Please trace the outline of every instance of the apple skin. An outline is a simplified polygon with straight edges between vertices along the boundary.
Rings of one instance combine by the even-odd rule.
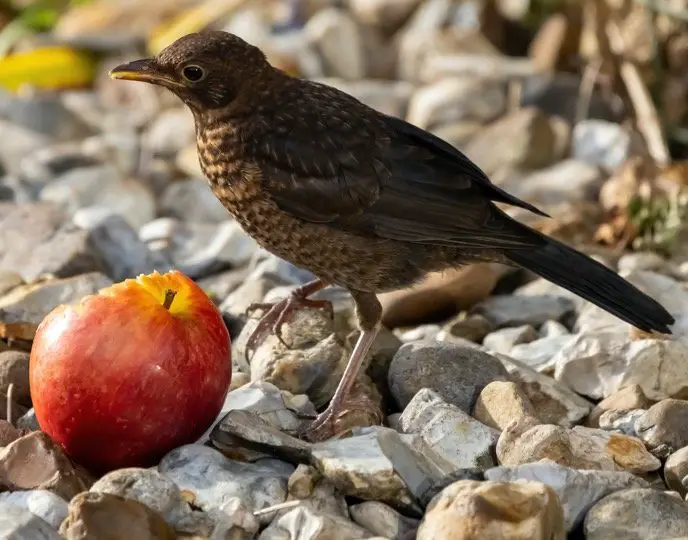
[[[180,272],[174,271],[163,275],[157,273],[126,280],[85,298],[79,304],[56,307],[39,325],[32,348],[29,373],[31,394],[37,419],[41,427],[71,458],[93,471],[102,472],[124,467],[151,465],[173,448],[196,441],[212,423],[220,411],[231,381],[231,355],[229,334],[219,311],[200,287]],[[164,306],[167,290],[176,292],[169,309]]]

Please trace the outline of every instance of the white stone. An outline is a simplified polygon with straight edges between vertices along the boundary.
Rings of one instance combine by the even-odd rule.
[[[624,162],[631,154],[634,148],[634,136],[620,124],[596,119],[587,119],[575,125],[572,136],[572,154],[574,158],[592,164],[602,166],[609,170],[614,170]]]
[[[538,372],[549,373],[553,371],[555,366],[555,359],[560,350],[572,340],[573,336],[568,334],[562,336],[546,337],[526,343],[516,345],[507,353],[510,357],[522,362]]]
[[[628,334],[612,332],[580,333],[561,349],[552,361],[556,365],[555,378],[577,392],[595,399],[600,399],[608,396],[618,389],[631,384],[639,385],[647,397],[654,400],[660,400],[677,394],[688,387],[688,343],[657,339],[630,340]]]
[[[544,396],[553,403],[553,408],[557,413],[557,417],[549,420],[565,427],[573,426],[587,416],[593,410],[593,404],[577,394],[563,384],[546,375],[537,372],[522,362],[506,356],[500,355],[500,359],[514,379],[521,382],[527,395],[536,406],[539,417],[544,420],[543,415],[545,406],[537,399],[533,399],[529,390],[530,386],[534,387],[539,396]]]
[[[90,492],[107,493],[138,501],[149,507],[161,515],[170,526],[176,527],[189,517],[190,509],[182,497],[179,487],[172,481],[153,469],[133,468],[125,468],[113,471],[103,476],[90,488]]]
[[[420,434],[432,449],[447,462],[452,464],[455,470],[466,468],[486,468],[494,465],[492,450],[496,444],[499,436],[498,431],[477,421],[457,407],[444,402],[438,393],[430,389],[424,388],[417,393],[406,407],[400,420],[402,432]]]
[[[475,120],[487,122],[493,119],[503,112],[506,105],[506,97],[502,86],[497,84],[469,78],[446,78],[432,84],[419,88],[410,100],[407,120],[411,123],[424,129],[435,128],[442,125],[463,120]]]
[[[377,500],[394,505],[410,505],[413,500],[404,482],[395,471],[392,462],[383,452],[377,440],[377,431],[384,428],[357,429],[352,437],[327,441],[313,445],[312,458],[315,466],[328,480],[344,494],[368,500]],[[402,434],[402,440],[410,446],[415,436]]]
[[[61,537],[55,529],[45,521],[30,511],[20,506],[16,506],[9,502],[0,502],[0,538],[11,540],[60,540]]]
[[[670,314],[676,318],[676,323],[671,327],[673,339],[688,340],[688,291],[678,282],[670,277],[650,271],[642,271],[636,270],[629,272],[620,272],[621,276],[662,305]],[[601,331],[610,331],[629,332],[632,326],[595,305],[586,302],[585,306],[580,312],[576,327],[580,332]]]
[[[646,481],[627,472],[621,472],[586,470],[574,469],[562,466],[550,460],[543,460],[538,462],[512,467],[498,467],[486,471],[485,476],[487,480],[503,482],[511,482],[534,481],[548,485],[555,490],[564,509],[567,531],[571,532],[582,520],[590,507],[605,496],[616,491],[631,488],[650,487]]]
[[[285,502],[287,495],[287,481],[294,468],[290,465],[279,461],[266,459],[255,463],[246,463],[230,460],[214,449],[200,445],[185,445],[174,450],[166,455],[157,466],[160,473],[174,482],[182,489],[192,494],[195,504],[205,511],[220,511],[237,497],[247,509],[254,511]],[[261,518],[262,523],[268,523],[273,516],[268,515]]]
[[[327,69],[332,75],[351,80],[364,79],[367,69],[361,32],[356,22],[347,12],[334,8],[328,8],[319,11],[309,20],[304,30],[321,54]]]
[[[29,490],[27,491],[21,491],[0,493],[0,506],[6,503],[25,509],[42,519],[56,529],[58,529],[61,523],[68,516],[68,505],[66,501],[59,496],[47,490]]]

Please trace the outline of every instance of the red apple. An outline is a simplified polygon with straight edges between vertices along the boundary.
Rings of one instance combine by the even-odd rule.
[[[156,272],[113,285],[85,298],[78,305],[63,305],[52,311],[40,324],[33,343],[30,362],[30,388],[37,419],[42,429],[76,461],[98,472],[129,466],[148,466],[174,447],[195,441],[209,427],[220,411],[231,380],[231,367],[229,334],[218,310],[201,288],[180,272],[174,271],[163,275]]]

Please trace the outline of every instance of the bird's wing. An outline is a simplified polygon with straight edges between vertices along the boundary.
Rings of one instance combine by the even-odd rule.
[[[280,209],[308,222],[321,223],[357,234],[409,242],[453,246],[459,248],[505,249],[530,247],[538,243],[532,233],[506,216],[491,201],[507,202],[542,213],[526,203],[514,198],[491,184],[482,171],[456,149],[420,129],[392,117],[384,117],[389,127],[385,136],[372,140],[356,140],[355,133],[350,143],[330,144],[321,137],[305,141],[292,137],[279,138],[273,134],[266,146],[263,176],[264,187]]]

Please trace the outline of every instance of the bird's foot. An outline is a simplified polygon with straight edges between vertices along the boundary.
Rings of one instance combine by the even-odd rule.
[[[321,413],[313,420],[304,425],[298,430],[297,435],[300,438],[312,442],[319,442],[329,439],[335,435],[335,423],[338,415],[338,411],[330,405],[326,410]]]
[[[330,316],[333,317],[333,307],[330,301],[322,300],[315,300],[307,298],[300,290],[296,290],[287,297],[276,303],[256,303],[249,306],[246,312],[249,316],[256,310],[266,311],[246,343],[245,353],[247,358],[251,357],[261,342],[272,332],[285,346],[289,346],[284,341],[281,334],[281,328],[284,323],[289,321],[293,314],[300,309],[307,308],[324,309],[328,311]]]

